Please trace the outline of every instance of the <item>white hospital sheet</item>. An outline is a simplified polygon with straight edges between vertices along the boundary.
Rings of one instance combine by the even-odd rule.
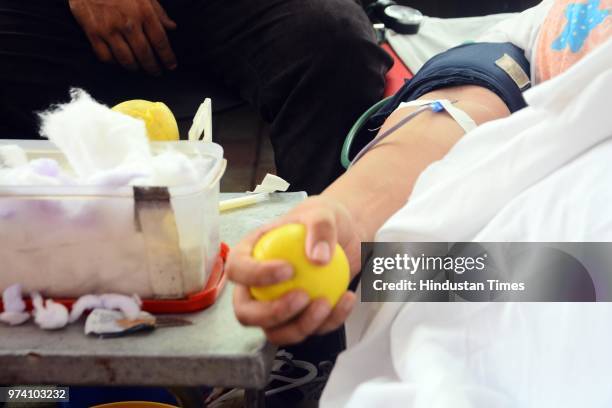
[[[445,19],[430,17],[424,17],[418,33],[410,35],[403,35],[388,31],[386,36],[389,43],[394,50],[407,67],[413,72],[417,72],[427,60],[439,53],[453,47],[469,41],[475,41],[483,34],[500,22],[516,14],[514,13],[491,15],[487,16]]]
[[[353,343],[339,358],[323,395],[321,407],[488,407],[612,407],[612,367],[612,303],[408,303],[360,304],[348,324]],[[612,93],[612,39],[564,73],[528,91],[525,96],[529,106],[508,118],[488,123],[467,134],[443,159],[427,168],[418,180],[408,203],[386,222],[377,235],[377,241],[612,241],[612,117],[609,98]]]
[[[535,46],[541,26],[554,0],[543,0],[539,4],[520,13],[495,14],[486,16],[446,19],[425,17],[417,35],[403,35],[388,31],[387,38],[391,46],[401,59],[412,72],[416,72],[433,56],[450,48],[472,41],[485,42],[509,42],[524,50],[526,58],[532,63],[531,75],[532,83],[535,83]]]

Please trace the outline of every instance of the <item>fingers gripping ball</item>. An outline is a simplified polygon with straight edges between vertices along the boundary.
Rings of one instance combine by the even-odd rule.
[[[113,107],[112,110],[119,112],[144,121],[145,123],[148,136],[150,141],[175,141],[179,140],[179,132],[176,120],[171,110],[163,102],[152,102],[144,100],[129,100],[121,103]]]
[[[333,307],[348,288],[350,276],[349,265],[346,255],[340,245],[336,245],[331,261],[325,265],[316,265],[307,259],[305,247],[306,237],[306,227],[301,224],[288,224],[267,232],[261,237],[253,249],[253,257],[258,261],[273,260],[284,260],[289,262],[294,270],[294,275],[290,280],[264,287],[251,287],[250,292],[255,299],[263,301],[270,301],[278,298],[287,292],[294,289],[302,289],[306,291],[311,299],[326,298]]]

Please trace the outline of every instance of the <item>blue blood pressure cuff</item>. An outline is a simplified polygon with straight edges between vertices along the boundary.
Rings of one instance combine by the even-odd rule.
[[[522,49],[510,43],[468,43],[448,50],[433,57],[376,113],[370,117],[357,138],[359,140],[371,140],[375,133],[367,129],[378,129],[386,119],[401,103],[414,100],[429,92],[442,88],[463,85],[474,85],[484,87],[497,94],[505,103],[512,113],[527,106],[521,93],[530,87],[529,75],[530,67]]]

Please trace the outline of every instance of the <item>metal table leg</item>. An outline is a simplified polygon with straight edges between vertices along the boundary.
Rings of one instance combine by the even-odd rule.
[[[173,394],[176,399],[180,407],[185,408],[201,408],[205,406],[205,400],[202,388],[198,387],[167,387],[168,391]]]
[[[265,407],[265,394],[263,390],[253,389],[245,389],[245,408],[261,408]]]

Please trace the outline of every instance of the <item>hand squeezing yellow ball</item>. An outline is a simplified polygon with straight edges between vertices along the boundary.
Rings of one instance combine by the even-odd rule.
[[[305,247],[306,237],[306,227],[301,224],[287,224],[272,230],[263,235],[255,245],[252,254],[255,259],[260,261],[271,260],[285,260],[291,264],[295,274],[290,280],[264,287],[251,287],[250,292],[255,299],[263,301],[270,301],[278,298],[287,292],[294,289],[302,289],[306,291],[311,299],[324,298],[328,300],[333,307],[348,288],[350,276],[349,264],[346,256],[340,245],[336,245],[331,261],[325,265],[316,265],[307,259]]]
[[[144,121],[145,123],[149,140],[154,141],[175,141],[179,140],[179,132],[176,120],[171,110],[163,102],[152,102],[144,100],[130,100],[121,103],[113,107],[112,110],[119,112]]]

